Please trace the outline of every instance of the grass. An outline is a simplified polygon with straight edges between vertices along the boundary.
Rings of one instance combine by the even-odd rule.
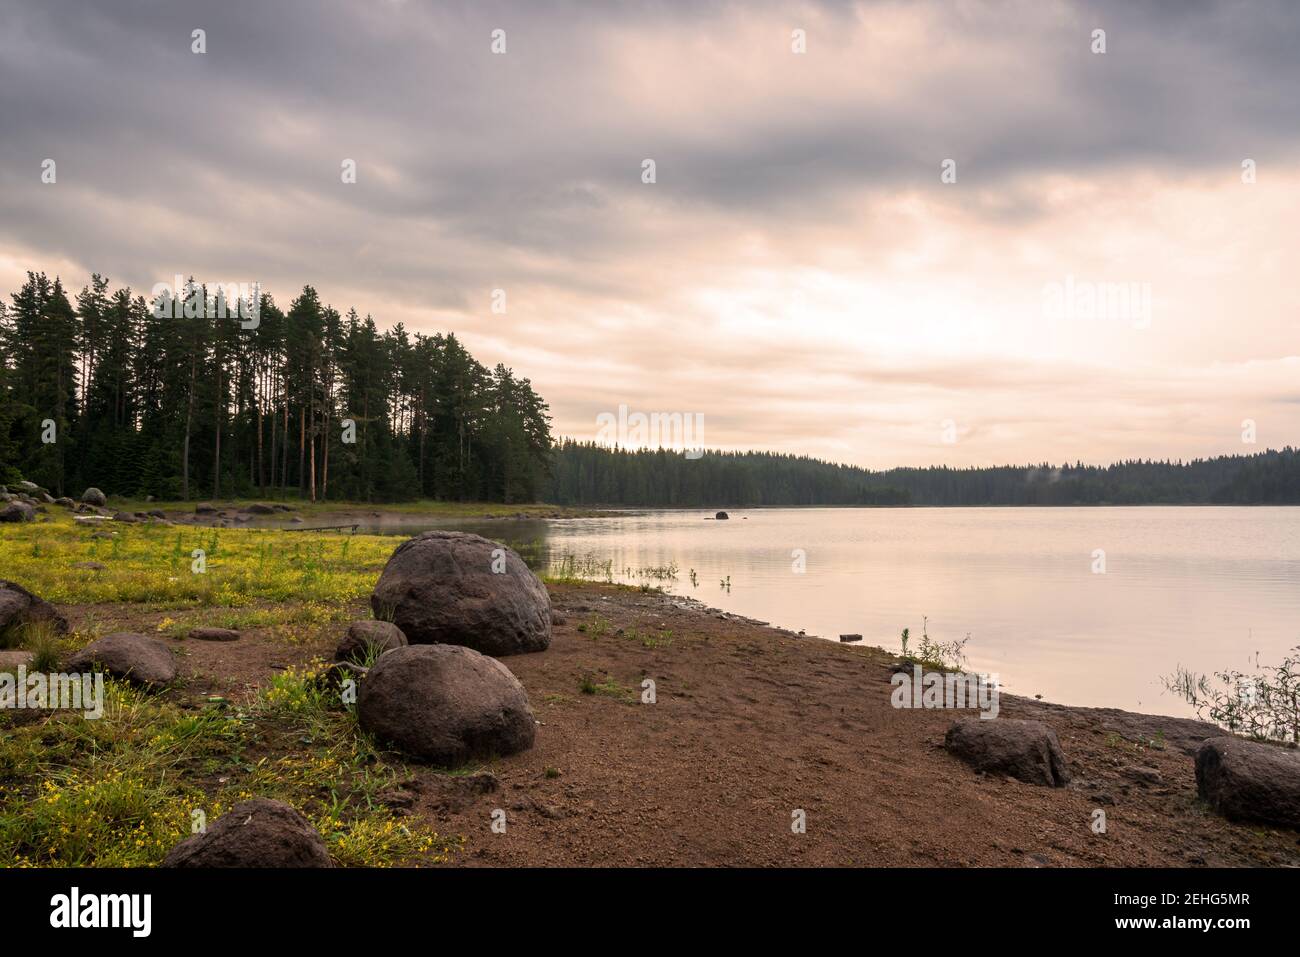
[[[579,689],[583,695],[599,695],[612,697],[625,702],[632,702],[638,699],[633,689],[620,683],[611,676],[599,682],[592,674],[584,674],[579,685]]]
[[[388,762],[358,728],[354,712],[314,681],[316,665],[274,673],[249,702],[237,707],[221,697],[188,701],[183,686],[155,696],[115,681],[105,681],[104,717],[88,720],[80,711],[0,711],[0,866],[156,866],[174,844],[191,833],[197,811],[208,823],[252,795],[283,800],[299,809],[322,834],[336,863],[349,867],[441,862],[455,855],[464,842],[400,818],[384,803],[384,793],[410,774],[404,764]],[[318,637],[323,623],[351,617],[350,609],[367,596],[395,544],[391,537],[108,523],[96,529],[82,527],[54,508],[47,520],[0,529],[0,565],[6,576],[51,602],[64,605],[110,603],[165,615],[153,628],[162,637],[182,638],[197,625],[262,629],[291,643]],[[79,631],[64,637],[38,626],[25,628],[16,638],[35,658],[30,668],[51,672],[70,650],[96,637],[102,628],[93,612],[81,614]],[[192,549],[206,552],[206,574],[191,572]],[[102,572],[72,568],[84,560],[101,562]],[[112,531],[113,538],[92,538],[95,531]]]
[[[0,866],[79,866],[124,867],[157,865],[176,842],[190,835],[197,811],[209,823],[240,801],[255,796],[273,797],[297,807],[322,834],[336,862],[347,867],[446,862],[463,843],[395,817],[382,801],[383,790],[393,786],[401,769],[389,766],[356,726],[355,716],[315,685],[311,668],[278,674],[248,709],[218,705],[195,709],[107,680],[104,718],[87,721],[77,713],[53,712],[30,721],[30,715],[4,714],[0,746]]]
[[[8,526],[0,540],[0,564],[5,576],[55,604],[127,603],[148,604],[156,608],[217,607],[230,611],[260,602],[339,606],[366,598],[395,545],[391,537],[319,533],[308,535],[285,530],[187,527],[103,522],[94,529],[75,524],[69,515],[52,512],[49,521]],[[97,561],[106,569],[90,573],[72,566],[83,561]],[[194,551],[201,549],[206,570],[196,574]],[[96,532],[112,532],[112,538],[94,538]]]

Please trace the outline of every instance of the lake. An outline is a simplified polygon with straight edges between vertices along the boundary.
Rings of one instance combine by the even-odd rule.
[[[608,562],[614,581],[657,585],[719,608],[833,640],[841,633],[861,633],[865,642],[897,650],[903,627],[918,641],[926,615],[930,637],[944,641],[970,636],[966,649],[969,667],[997,673],[1007,691],[1063,703],[1187,715],[1191,708],[1163,689],[1160,679],[1181,664],[1203,672],[1230,668],[1251,669],[1256,657],[1273,664],[1300,641],[1300,508],[1126,507],[1114,508],[755,509],[730,511],[729,521],[715,521],[706,511],[651,511],[582,519],[449,523],[522,548],[535,566],[574,556],[592,567]],[[430,526],[413,515],[391,531],[414,532]],[[676,565],[676,579],[663,579],[665,566]]]

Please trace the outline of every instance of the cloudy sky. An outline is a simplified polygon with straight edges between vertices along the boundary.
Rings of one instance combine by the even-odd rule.
[[[307,282],[334,306],[427,332],[455,330],[482,362],[510,364],[550,402],[557,433],[593,439],[602,411],[703,413],[707,445],[804,453],[871,466],[1190,457],[1297,443],[1300,426],[1300,6],[1290,2],[707,3],[612,3],[229,0],[220,3],[0,0],[0,294],[15,290],[27,269],[45,269],[78,290],[95,270],[143,292],[179,272],[209,281],[262,282],[283,305]],[[57,183],[40,182],[44,159],[56,160]],[[1258,446],[1242,444],[1245,419],[1256,422]],[[493,289],[506,290],[506,314],[491,311]],[[206,53],[192,53],[194,29],[205,30]],[[356,161],[356,183],[342,182],[346,159]],[[505,53],[493,53],[493,30],[504,30]],[[655,183],[643,182],[644,160],[655,161]]]

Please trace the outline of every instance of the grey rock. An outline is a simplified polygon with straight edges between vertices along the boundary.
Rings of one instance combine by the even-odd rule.
[[[464,532],[430,531],[401,544],[391,556],[373,592],[371,602],[375,618],[396,623],[411,645],[440,643],[462,645],[490,655],[501,656],[546,650],[551,639],[551,606],[546,588],[515,552],[485,538]]]
[[[949,729],[945,737],[945,749],[978,770],[1006,775],[1031,784],[1060,788],[1070,780],[1056,732],[1049,726],[1039,721],[970,718],[957,721]]]
[[[177,675],[177,665],[172,651],[160,642],[143,634],[128,632],[116,632],[94,641],[70,657],[65,665],[68,671],[85,671],[98,666],[111,675],[148,688],[160,687],[173,681]]]
[[[472,759],[509,755],[533,746],[536,724],[524,688],[502,663],[463,646],[441,644],[400,647],[380,656],[361,684],[357,705],[358,721],[364,730],[412,758],[446,766],[458,766]]]
[[[236,804],[229,812],[210,824],[204,833],[191,836],[174,846],[165,857],[162,866],[184,868],[321,868],[333,866],[325,843],[321,836],[298,811],[286,803],[266,798],[256,798]]]

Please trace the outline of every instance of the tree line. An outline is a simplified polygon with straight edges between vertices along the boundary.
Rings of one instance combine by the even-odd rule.
[[[381,333],[372,317],[327,306],[309,285],[282,310],[269,293],[254,288],[245,302],[225,302],[225,292],[189,280],[182,289],[146,299],[127,288],[112,289],[99,274],[72,299],[59,278],[30,272],[21,289],[0,305],[0,484],[25,478],[65,495],[93,485],[111,494],[171,499],[297,495],[312,499],[387,501],[425,497],[449,500],[534,501],[540,496],[552,445],[548,407],[525,380],[500,363],[490,370],[474,359],[453,334],[412,335],[400,324]]]
[[[675,451],[613,449],[593,443],[564,440],[558,444],[545,492],[547,500],[561,505],[655,507],[718,507],[834,505],[1017,506],[1172,504],[1300,504],[1300,452],[1290,447],[1249,455],[1178,461],[1131,460],[1106,466],[1045,464],[986,468],[925,467],[876,471],[799,456],[764,452],[706,452],[695,460]]]

